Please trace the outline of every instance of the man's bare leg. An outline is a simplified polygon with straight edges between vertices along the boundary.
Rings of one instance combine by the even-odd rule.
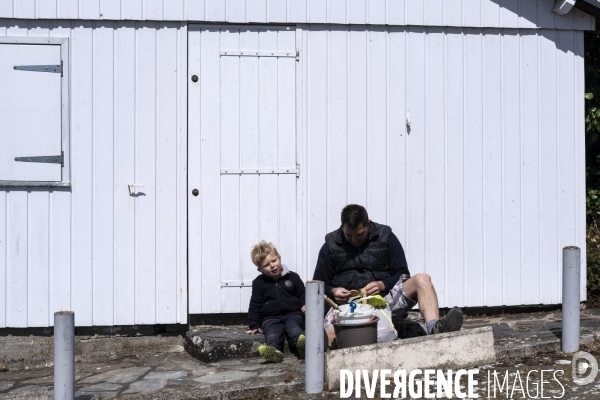
[[[402,283],[402,289],[407,297],[418,302],[421,313],[426,322],[428,322],[434,319],[439,320],[439,305],[435,289],[428,274],[418,274]]]

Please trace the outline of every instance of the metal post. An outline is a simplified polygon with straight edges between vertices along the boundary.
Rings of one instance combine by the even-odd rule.
[[[75,357],[75,343],[74,312],[70,311],[62,311],[54,313],[54,399],[59,400],[74,400]]]
[[[305,359],[305,386],[307,394],[315,394],[323,392],[324,384],[324,355],[325,347],[324,324],[324,283],[321,281],[308,281],[306,287],[305,300],[306,298],[306,316],[305,323],[307,335],[306,336]]]
[[[562,298],[562,352],[575,352],[579,350],[580,338],[580,280],[581,258],[581,252],[579,248],[574,246],[568,246],[563,249],[563,275]]]

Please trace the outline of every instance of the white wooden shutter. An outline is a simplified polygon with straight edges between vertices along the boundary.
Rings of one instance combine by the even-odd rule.
[[[10,38],[2,38],[0,48],[0,185],[39,184],[64,184],[63,173],[65,162],[64,144],[68,142],[67,121],[63,121],[66,101],[63,97],[66,92],[66,82],[63,78],[66,70],[63,66],[64,43],[66,39],[47,39],[50,43],[44,43],[38,38],[35,43],[26,43],[28,38],[19,38],[10,43]]]

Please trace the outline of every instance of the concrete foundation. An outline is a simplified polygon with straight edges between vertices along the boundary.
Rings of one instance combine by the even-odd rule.
[[[108,336],[104,337],[98,336],[91,336],[75,337],[76,346],[75,355],[76,362],[99,361],[109,361],[118,358],[145,354],[178,353],[184,351],[183,345],[184,339],[180,336],[161,336],[122,337]],[[0,371],[4,368],[8,370],[31,369],[49,367],[53,366],[53,337],[42,337],[34,336],[28,337],[8,336],[0,338]]]
[[[388,369],[393,371],[400,370],[410,371],[414,369],[457,369],[471,367],[495,362],[496,358],[494,346],[494,339],[491,327],[478,328],[443,334],[432,335],[400,340],[389,342],[330,351],[326,353],[326,378],[330,390],[338,390],[340,381],[340,370],[375,370]]]

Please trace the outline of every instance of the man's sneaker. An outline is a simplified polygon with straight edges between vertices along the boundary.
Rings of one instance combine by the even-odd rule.
[[[463,319],[463,314],[461,309],[457,307],[453,307],[445,316],[438,321],[434,327],[432,332],[433,334],[450,332],[457,331],[462,327]]]
[[[296,343],[296,347],[298,351],[298,355],[300,359],[304,359],[305,357],[305,346],[306,338],[304,334],[301,334],[298,338]]]
[[[282,362],[284,358],[284,354],[280,351],[271,346],[267,345],[262,345],[260,346],[259,347],[259,352],[262,357],[267,361],[271,362],[276,363]]]

